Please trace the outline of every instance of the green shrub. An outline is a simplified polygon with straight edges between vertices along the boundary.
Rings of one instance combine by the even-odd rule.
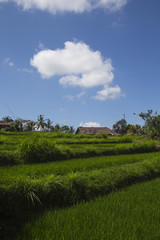
[[[56,160],[60,160],[60,159],[62,156],[61,150],[56,146],[54,142],[49,141],[42,139],[38,137],[34,137],[34,138],[25,140],[20,143],[19,148],[20,157],[23,159],[24,163],[39,163],[43,162],[43,163]]]

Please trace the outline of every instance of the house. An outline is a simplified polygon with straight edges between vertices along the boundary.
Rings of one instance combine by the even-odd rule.
[[[11,125],[11,123],[9,122],[0,122],[0,130],[2,130],[7,127],[10,127]]]
[[[114,131],[106,127],[78,127],[76,131],[76,134],[81,134],[92,135],[101,134],[103,133],[108,135],[117,136],[121,136],[121,135]]]

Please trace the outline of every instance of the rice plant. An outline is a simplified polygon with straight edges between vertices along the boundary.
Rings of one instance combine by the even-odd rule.
[[[160,240],[160,234],[159,222],[160,216],[159,199],[160,191],[160,178],[152,181],[135,185],[104,197],[100,197],[87,203],[83,202],[70,208],[47,211],[41,216],[36,218],[24,225],[23,229],[16,240],[36,240],[57,240],[62,239],[69,240],[73,239],[82,240],[107,240],[149,240]]]

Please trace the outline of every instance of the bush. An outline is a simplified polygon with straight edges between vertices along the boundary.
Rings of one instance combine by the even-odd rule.
[[[34,137],[33,139],[27,139],[20,143],[19,148],[20,157],[23,159],[24,163],[39,163],[43,162],[43,163],[56,160],[60,160],[60,159],[62,156],[61,150],[55,145],[55,143],[42,139],[38,137]]]

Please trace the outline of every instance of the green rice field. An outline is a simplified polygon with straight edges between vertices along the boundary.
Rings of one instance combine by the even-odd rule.
[[[31,239],[37,240],[46,239],[74,239],[78,240],[85,239],[127,239],[144,239],[148,240],[153,239],[159,239],[158,220],[160,217],[159,211],[154,212],[158,206],[160,167],[160,154],[158,146],[158,141],[154,141],[143,137],[113,137],[102,134],[93,136],[53,133],[8,133],[0,132],[0,234],[0,239],[8,240]]]
[[[151,181],[134,185],[127,188],[104,197],[100,197],[88,202],[82,202],[72,207],[63,209],[46,211],[43,215],[37,218],[33,218],[31,222],[25,224],[21,233],[17,238],[17,240],[33,240],[37,239],[40,240],[46,239],[47,240],[60,240],[58,239],[73,240],[75,239],[82,240],[92,239],[97,240],[139,240],[160,240],[160,203],[159,199],[160,195],[160,179],[156,179]]]

